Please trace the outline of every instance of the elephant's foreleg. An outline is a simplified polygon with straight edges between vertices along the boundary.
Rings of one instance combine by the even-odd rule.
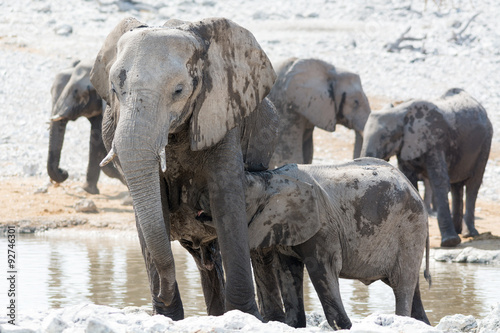
[[[447,165],[445,160],[444,153],[439,151],[429,153],[426,167],[433,192],[435,196],[437,207],[436,206],[438,223],[441,235],[441,247],[453,247],[459,244],[461,240],[454,227],[449,206],[448,195],[450,184]]]
[[[463,215],[463,190],[464,184],[462,182],[458,183],[451,184],[452,208],[452,217],[455,230],[458,234],[462,233]]]
[[[264,321],[264,322],[275,321],[285,322],[285,315],[281,298],[278,281],[276,275],[276,253],[272,250],[255,249],[251,251],[251,255],[257,295],[258,297],[259,309]]]
[[[100,173],[100,169],[99,164],[104,157],[102,157],[102,149],[104,146],[102,139],[101,129],[102,123],[102,114],[88,119],[91,125],[91,128],[89,144],[89,158],[87,170],[86,181],[84,185],[83,184],[83,189],[89,193],[94,194],[99,194],[99,191],[97,185]]]
[[[419,287],[419,283],[417,280],[417,285],[416,285],[412,303],[411,313],[411,317],[421,321],[429,325],[430,325],[430,323],[428,319],[424,308],[422,303],[420,291]]]
[[[243,160],[240,141],[240,131],[237,127],[227,133],[225,137],[214,149],[209,155],[205,165],[211,210],[216,229],[223,261],[224,269],[226,273],[226,311],[235,309],[252,314],[261,319],[255,299],[250,259],[250,251],[248,243],[248,229],[246,215],[245,193]]]
[[[297,328],[302,327],[306,327],[306,320],[304,304],[303,289],[304,263],[300,260],[292,256],[280,253],[278,255],[279,268],[278,271],[278,279],[280,283],[280,287],[285,309],[286,323],[291,326]]]

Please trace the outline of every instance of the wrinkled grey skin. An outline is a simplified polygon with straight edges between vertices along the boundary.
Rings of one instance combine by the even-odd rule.
[[[103,101],[90,82],[90,72],[94,61],[77,61],[73,67],[64,70],[56,75],[51,89],[52,101],[52,107],[49,140],[49,148],[47,164],[47,171],[51,179],[58,183],[64,182],[68,177],[67,171],[59,168],[62,147],[66,128],[68,121],[73,121],[81,117],[86,117],[91,125],[89,157],[86,179],[83,189],[89,193],[94,194],[99,194],[97,184],[100,173],[99,163],[105,157],[107,153],[102,140],[101,126],[102,122]],[[110,177],[123,180],[112,164],[103,168],[104,173]]]
[[[491,123],[484,108],[464,90],[455,88],[449,90],[440,98],[430,101],[412,101],[401,104],[393,108],[387,108],[371,114],[365,126],[365,138],[361,155],[389,159],[392,155],[397,155],[399,167],[416,188],[419,174],[428,179],[433,193],[441,236],[441,246],[450,247],[458,245],[461,240],[457,233],[461,233],[466,237],[478,235],[474,222],[475,203],[489,154],[493,132]],[[450,214],[448,194],[451,188],[452,198],[452,211]],[[463,212],[463,203],[464,185],[466,189],[465,216]],[[465,230],[461,231],[464,222]]]
[[[263,170],[267,168],[277,133],[275,108],[264,98],[268,93],[276,77],[271,63],[250,32],[229,20],[218,18],[207,19],[192,23],[173,20],[160,27],[149,27],[130,17],[122,21],[108,36],[96,59],[90,78],[99,93],[108,103],[103,122],[103,138],[109,153],[102,165],[114,160],[122,171],[133,200],[138,232],[149,278],[154,311],[177,320],[184,318],[183,309],[175,276],[175,268],[170,242],[177,239],[194,256],[200,271],[208,314],[219,315],[228,310],[237,309],[260,317],[254,297],[245,213],[244,170]],[[196,215],[187,205],[181,205],[187,186],[207,190],[214,217],[213,226],[206,226],[195,219]],[[220,256],[227,279],[224,283]]]
[[[246,208],[249,225],[249,238],[261,312],[265,320],[281,320],[295,327],[306,327],[303,299],[303,269],[305,265],[321,302],[329,324],[335,328],[347,329],[351,327],[351,323],[343,307],[339,289],[338,278],[358,279],[367,285],[380,279],[393,289],[396,299],[396,314],[413,317],[429,324],[421,301],[419,287],[419,272],[425,247],[427,251],[425,277],[430,281],[428,269],[428,230],[427,213],[420,195],[400,171],[385,161],[371,158],[361,158],[345,164],[325,166],[291,164],[271,171],[257,172],[247,172]],[[205,200],[200,200],[200,208],[209,215],[210,209]],[[282,296],[285,314],[281,302]]]
[[[278,77],[268,97],[269,97],[277,109],[280,117],[279,138],[277,146],[271,160],[271,167],[277,167],[289,163],[311,164],[313,157],[313,133],[315,126],[330,132],[334,132],[337,123],[355,131],[356,135],[354,153],[354,158],[359,157],[362,144],[363,129],[370,112],[369,102],[363,91],[359,75],[337,68],[330,64],[318,59],[305,59],[291,58],[276,67]]]

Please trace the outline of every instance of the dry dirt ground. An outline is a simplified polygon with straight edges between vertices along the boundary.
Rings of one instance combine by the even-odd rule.
[[[127,188],[120,183],[102,182],[98,184],[101,194],[92,196],[81,189],[82,182],[69,180],[61,184],[51,184],[48,177],[40,178],[33,177],[25,178],[0,178],[0,202],[1,206],[0,225],[18,225],[21,232],[30,232],[52,228],[99,228],[135,231],[135,222],[132,206],[121,205],[127,196]],[[481,235],[473,239],[463,239],[461,246],[473,246],[484,249],[500,249],[500,203],[478,199],[476,206],[476,226]],[[315,151],[315,158],[326,160],[334,159],[348,159],[352,157],[354,135],[339,125],[335,135],[318,129],[314,131]],[[75,204],[82,199],[91,199],[97,207],[98,212],[92,213],[84,213],[75,211]],[[436,218],[431,216],[429,220],[431,247],[439,247],[440,236]],[[383,98],[376,98],[369,99],[373,109],[377,109],[389,101]],[[500,153],[500,147],[493,146],[490,158],[497,158]]]

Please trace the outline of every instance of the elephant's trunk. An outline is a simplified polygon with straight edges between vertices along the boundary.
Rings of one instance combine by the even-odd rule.
[[[174,260],[170,244],[170,228],[169,221],[164,220],[160,189],[159,166],[159,148],[164,149],[166,143],[165,139],[154,141],[158,137],[157,120],[144,120],[147,115],[134,109],[123,113],[117,127],[113,143],[113,147],[117,154],[132,198],[138,224],[142,232],[146,246],[150,253],[160,277],[160,289],[157,297],[168,306],[172,301],[175,294],[175,271]],[[157,110],[149,110],[150,115]]]
[[[68,177],[67,171],[59,168],[59,165],[66,127],[68,120],[64,119],[59,121],[52,121],[50,126],[49,143],[49,147],[47,163],[47,171],[51,179],[57,183],[61,183],[65,181]]]
[[[363,143],[363,136],[361,132],[357,131],[355,131],[355,140],[353,156],[354,159],[360,157],[362,147]]]

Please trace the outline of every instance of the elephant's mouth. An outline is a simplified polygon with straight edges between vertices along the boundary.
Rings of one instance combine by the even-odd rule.
[[[197,213],[196,220],[197,220],[203,223],[210,222],[212,222],[212,216],[206,213],[202,210],[199,210]]]

